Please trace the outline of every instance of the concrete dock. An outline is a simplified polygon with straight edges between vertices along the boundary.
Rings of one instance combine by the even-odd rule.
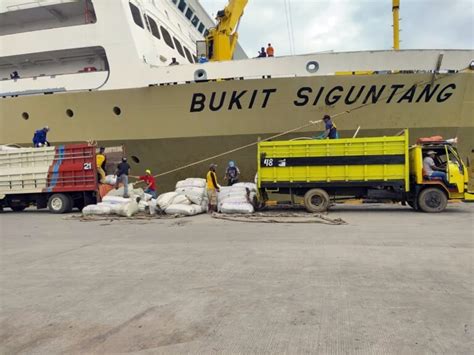
[[[162,354],[189,353],[238,353],[403,354],[435,353],[468,354],[473,350],[474,314],[473,226],[474,204],[451,204],[444,214],[428,214],[413,212],[409,207],[373,205],[337,206],[328,215],[343,218],[349,224],[339,226],[319,224],[258,224],[217,220],[207,215],[181,219],[83,222],[47,212],[0,213],[1,247],[1,311],[0,354],[45,354],[64,353],[87,354],[119,353]]]

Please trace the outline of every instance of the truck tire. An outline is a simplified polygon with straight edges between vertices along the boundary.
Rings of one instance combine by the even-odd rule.
[[[438,213],[444,211],[447,205],[448,200],[446,194],[441,190],[437,188],[426,188],[419,193],[418,200],[418,206],[421,211],[429,213]]]
[[[48,208],[50,212],[59,214],[69,212],[72,210],[72,200],[68,195],[62,194],[54,194],[49,198],[48,203]]]
[[[307,210],[308,211],[313,213],[318,212],[322,212],[327,211],[330,203],[330,198],[328,194],[325,190],[321,189],[312,189],[307,191],[304,197],[304,204]]]

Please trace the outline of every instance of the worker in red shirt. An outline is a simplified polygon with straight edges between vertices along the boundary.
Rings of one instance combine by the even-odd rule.
[[[144,190],[145,193],[150,194],[153,198],[157,198],[156,186],[156,182],[154,177],[149,169],[147,169],[145,175],[141,176],[132,176],[140,181],[144,181],[147,185]]]

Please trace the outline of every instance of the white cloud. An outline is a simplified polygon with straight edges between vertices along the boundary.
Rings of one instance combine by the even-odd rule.
[[[291,14],[295,52],[302,53],[333,50],[337,51],[389,49],[392,47],[392,21],[391,0],[287,0],[291,5]],[[401,48],[473,48],[474,29],[473,25],[474,0],[401,0]],[[285,0],[249,0],[239,31],[239,41],[249,56],[255,56],[260,47],[272,42],[278,55],[290,54],[290,39],[285,8]],[[204,7],[212,14],[225,7],[228,0],[200,0]]]

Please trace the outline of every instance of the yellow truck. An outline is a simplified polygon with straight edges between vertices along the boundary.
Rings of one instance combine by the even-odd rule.
[[[348,199],[364,199],[380,201],[392,201],[410,205],[413,209],[425,212],[440,212],[445,209],[449,200],[474,200],[474,194],[468,192],[468,170],[459,156],[454,145],[445,140],[420,142],[409,147],[409,133],[406,129],[398,136],[338,139],[278,141],[267,141],[258,143],[258,173],[257,184],[260,196],[264,202],[268,200],[268,194],[273,193],[289,195],[294,203],[296,197],[303,198],[306,209],[311,212],[321,212],[327,210],[332,201]],[[446,182],[439,178],[429,178],[423,168],[423,163],[428,151],[435,151],[434,160],[437,167],[446,171]]]

